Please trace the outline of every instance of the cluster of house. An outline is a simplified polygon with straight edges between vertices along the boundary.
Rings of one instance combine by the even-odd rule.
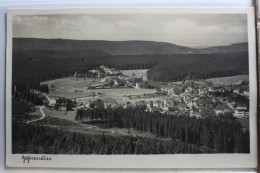
[[[119,104],[116,102],[111,103],[110,101],[108,102],[103,101],[104,109],[109,107],[114,108],[119,106],[125,108],[130,107],[134,107],[138,105],[146,105],[146,111],[159,111],[163,113],[177,114],[186,114],[191,116],[200,117],[206,112],[214,113],[216,115],[228,113],[232,113],[236,117],[241,118],[245,118],[249,117],[249,113],[247,107],[239,106],[235,107],[236,103],[234,102],[228,102],[227,100],[207,95],[207,91],[204,89],[199,89],[195,92],[191,87],[187,87],[184,92],[179,95],[175,95],[173,87],[169,88],[162,88],[155,92],[163,92],[167,94],[167,96],[157,97],[151,99],[151,97],[142,97],[134,98],[130,100],[126,100],[126,103],[122,104]],[[31,90],[32,93],[38,94],[44,97],[44,102],[50,107],[55,107],[59,98],[59,97],[55,96],[51,96],[45,93],[35,90]],[[90,109],[96,107],[93,104],[94,100],[92,101],[85,101],[78,104],[77,107],[79,109]],[[213,106],[214,103],[217,103],[217,106]],[[194,92],[196,94],[190,94]],[[62,108],[62,104],[61,106],[60,110]]]
[[[94,83],[87,87],[90,89],[106,89],[122,87],[127,88],[133,88],[135,86],[134,83],[130,82],[129,79],[130,81],[129,77],[121,76],[122,75],[118,76],[107,76],[101,79],[100,82]]]
[[[198,100],[189,101],[187,100],[183,100],[183,97],[177,98],[176,96],[175,98],[162,100],[149,101],[127,102],[125,104],[121,104],[113,103],[114,104],[104,102],[104,108],[108,108],[109,107],[114,108],[119,106],[125,108],[134,107],[138,105],[142,105],[146,106],[146,111],[158,111],[164,113],[170,113],[178,115],[179,113],[188,115],[193,116],[197,118],[201,117],[202,113],[206,111],[211,109],[214,113],[216,115],[228,113],[233,113],[234,116],[240,118],[248,118],[249,114],[246,107],[237,107],[233,109],[228,106],[225,104],[221,104],[217,106],[214,108],[209,104],[203,105],[199,104]],[[78,109],[89,109],[93,108],[91,100],[78,105]]]
[[[216,115],[229,113],[234,115],[236,117],[241,118],[245,118],[249,115],[247,107],[239,106],[235,107],[236,103],[234,102],[230,102],[226,99],[219,97],[215,97],[207,93],[212,92],[224,92],[230,89],[229,88],[221,87],[197,86],[196,89],[190,87],[186,87],[185,90],[178,94],[175,93],[175,88],[171,87],[166,87],[158,89],[153,93],[148,93],[141,97],[136,97],[132,96],[131,99],[145,99],[143,100],[154,98],[152,102],[150,101],[146,102],[147,111],[160,110],[158,111],[176,114],[187,114],[191,116],[200,117],[204,114],[214,114]],[[246,96],[243,92],[242,95]],[[236,93],[236,90],[232,91]],[[139,101],[138,104],[142,104]]]
[[[77,78],[84,77],[84,80],[86,77],[93,78],[99,78],[100,80],[100,82],[94,83],[87,87],[90,89],[105,89],[122,87],[129,88],[140,88],[140,83],[136,82],[137,80],[142,81],[143,81],[143,76],[140,78],[133,76],[128,76],[122,75],[121,71],[114,68],[109,68],[103,65],[101,65],[101,66],[95,69],[90,70],[89,69],[87,73],[82,74],[75,72],[72,78],[79,79]]]
[[[85,101],[80,103],[77,105],[78,110],[79,109],[89,109],[96,108],[96,104],[95,106],[94,101]],[[102,101],[103,105],[103,109],[104,107],[105,109],[109,107],[112,108],[116,108],[114,107],[122,106],[122,107],[125,105],[120,105],[116,103],[106,102]]]
[[[56,106],[58,98],[59,100],[60,98],[60,97],[52,95],[50,95],[46,93],[40,92],[41,91],[31,89],[30,92],[36,94],[41,97],[43,98],[43,103],[47,106],[51,108],[54,108]],[[59,109],[61,110],[65,110],[66,109],[66,105],[67,104],[63,103],[59,105],[61,106],[60,107]]]
[[[241,118],[249,118],[249,112],[248,112],[246,107],[236,107],[234,111],[234,114],[232,114],[236,117]]]
[[[113,68],[109,68],[103,65],[102,64],[99,68],[90,70],[88,72],[89,74],[93,74],[91,75],[99,78],[102,78],[106,76],[117,76],[121,74],[122,73],[118,70]]]
[[[153,93],[148,93],[141,95],[136,96],[132,95],[131,98],[125,99],[125,103],[120,104],[103,101],[104,109],[109,107],[113,108],[119,106],[124,108],[137,106],[138,105],[146,105],[146,111],[159,111],[163,113],[167,113],[179,115],[182,114],[186,114],[191,116],[200,117],[205,114],[214,114],[216,115],[229,113],[239,118],[245,118],[249,117],[248,108],[243,106],[236,105],[236,102],[230,102],[226,99],[219,97],[215,97],[207,93],[212,92],[224,92],[231,89],[227,87],[213,87],[205,85],[196,85],[196,87],[192,87],[188,85],[185,89],[180,89],[183,85],[176,85],[171,87],[169,86],[162,87],[158,89]],[[131,81],[131,77],[121,75],[119,70],[112,69],[108,68],[104,66],[99,66],[103,71],[109,75],[102,78],[100,83],[94,84],[90,87],[97,88],[102,88],[106,87],[117,86],[122,82],[124,87],[131,87],[140,88],[140,83]],[[51,107],[56,107],[58,97],[48,95],[40,92],[45,98],[45,104]],[[79,103],[77,106],[78,109],[87,109],[96,107],[93,104],[94,100],[92,101],[87,101]],[[244,96],[249,97],[248,91],[241,92],[239,89],[235,89],[232,93],[240,94]],[[94,69],[88,72],[95,73],[99,73],[99,70]],[[36,93],[40,91],[32,90]]]
[[[233,93],[239,94],[244,96],[249,97],[249,92],[247,91],[242,91],[242,92],[238,90],[240,89],[235,89],[237,90],[233,90]]]
[[[104,74],[112,75],[116,75],[116,76],[121,74],[122,73],[118,70],[113,68],[109,68],[103,65],[101,65],[100,68],[101,69],[106,73]]]
[[[104,73],[98,69],[89,70],[88,72],[94,74],[95,74],[96,77],[100,78],[100,82],[98,83],[93,84],[89,86],[89,89],[98,89],[105,88],[105,89],[121,87],[129,88],[140,88],[140,83],[136,82],[135,81],[136,78],[134,77],[124,76],[120,71],[113,68],[109,68],[103,65],[99,67],[104,71]]]

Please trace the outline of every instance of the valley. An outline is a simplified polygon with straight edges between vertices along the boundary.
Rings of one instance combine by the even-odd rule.
[[[167,43],[144,41],[124,41],[120,42],[91,40],[80,41],[76,40],[50,39],[34,39],[16,38],[14,42],[12,98],[13,120],[13,153],[86,154],[166,154],[189,153],[249,153],[249,79],[247,43],[238,43],[233,45],[198,49]],[[28,136],[24,140],[21,136]]]

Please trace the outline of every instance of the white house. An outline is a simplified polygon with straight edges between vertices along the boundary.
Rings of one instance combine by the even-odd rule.
[[[81,103],[78,107],[78,109],[83,108],[90,108],[91,101],[90,103],[89,101],[85,103]]]
[[[138,83],[137,82],[135,88],[139,89],[140,88],[140,84]]]
[[[48,104],[50,107],[54,107],[56,104],[56,99],[52,98],[49,98],[48,100]]]
[[[236,117],[240,118],[244,118],[249,116],[249,114],[246,110],[248,109],[245,107],[237,107],[235,110],[233,115]]]
[[[218,105],[214,110],[214,111],[216,115],[221,114],[228,113],[226,112],[231,112],[231,110],[229,106],[225,104],[221,104],[223,105]]]

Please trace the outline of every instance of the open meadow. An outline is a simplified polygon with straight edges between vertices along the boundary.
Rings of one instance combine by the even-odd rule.
[[[82,89],[88,86],[97,81],[96,79],[86,78],[85,80],[81,79],[77,79],[69,77],[65,78],[63,78],[51,80],[43,82],[41,83],[43,84],[47,84],[51,89],[53,84],[53,87],[57,89],[61,89],[62,91],[62,88],[66,86],[67,87],[71,87],[77,89],[75,88]]]
[[[80,123],[79,124],[77,120],[75,120],[76,110],[70,111],[65,112],[65,111],[50,109],[51,108],[45,108],[44,111],[45,115],[46,113],[46,118],[33,123],[34,124],[41,124],[47,126],[56,128],[65,131],[71,132],[75,132],[94,135],[92,134],[98,135],[107,134],[115,136],[124,135],[130,135],[142,137],[156,137],[155,135],[148,132],[142,132],[133,128],[119,128],[115,127],[109,128],[100,128],[98,124],[92,125],[92,123],[91,122],[85,123]],[[31,119],[28,115],[25,120],[25,122]],[[37,111],[34,112],[37,113]]]
[[[210,81],[211,82],[215,85],[229,85],[239,82],[243,81],[248,82],[249,80],[249,76],[247,75],[239,75],[235,76],[225,77],[215,78],[211,78],[206,80],[206,81]]]
[[[118,88],[116,89],[94,89],[87,91],[91,93],[96,93],[93,95],[95,95],[94,97],[90,96],[83,97],[79,97],[76,99],[77,103],[82,103],[93,100],[100,99],[107,103],[113,104],[114,103],[118,103],[123,104],[129,101],[130,103],[132,98],[133,99],[136,97],[134,96],[142,95],[146,93],[153,93],[156,91],[153,89],[145,89],[127,88]],[[135,99],[134,101],[136,102],[137,100]]]
[[[96,99],[98,98],[103,100],[112,99],[120,100],[124,98],[123,97],[132,95],[130,96],[142,95],[146,93],[154,93],[155,91],[154,89],[126,88],[121,88],[99,89],[88,89],[88,86],[92,85],[96,83],[100,83],[100,79],[96,79],[86,78],[87,79],[80,78],[76,79],[72,78],[63,78],[59,79],[53,80],[43,82],[42,84],[47,84],[50,88],[49,94],[52,95],[63,97],[70,99],[77,99],[77,101],[81,102]]]

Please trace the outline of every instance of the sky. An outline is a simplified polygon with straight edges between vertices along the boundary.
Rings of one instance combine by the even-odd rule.
[[[13,37],[40,38],[57,38],[83,40],[107,40],[114,41],[137,40],[155,41],[173,43],[179,45],[193,47],[204,47],[226,45],[242,42],[247,42],[247,18],[246,14],[57,14],[51,15],[18,15],[13,17]]]

